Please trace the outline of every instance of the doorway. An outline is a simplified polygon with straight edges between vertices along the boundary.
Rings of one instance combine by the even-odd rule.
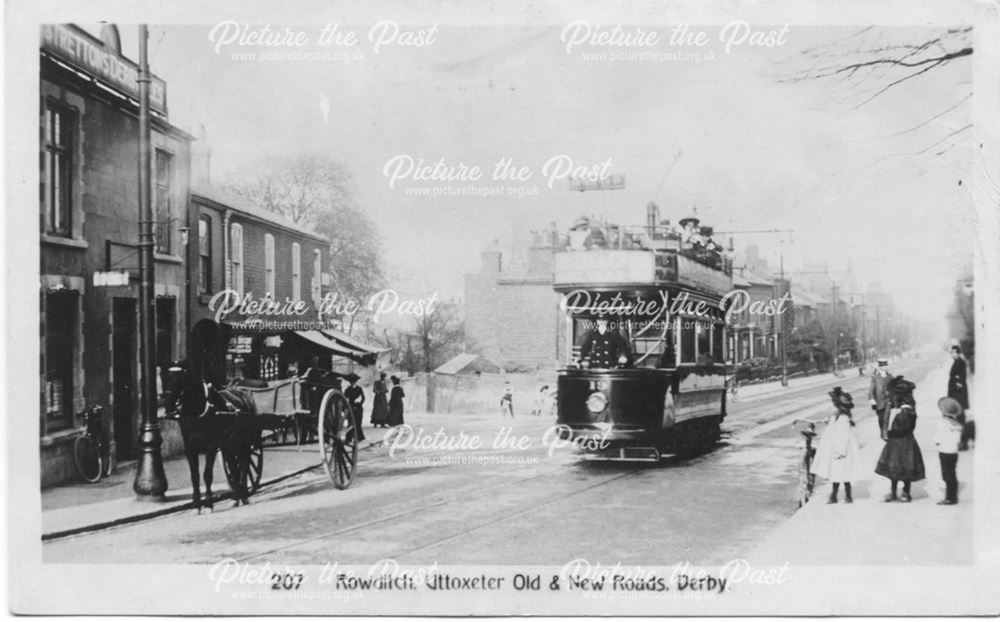
[[[114,298],[113,302],[112,332],[113,414],[116,455],[119,460],[128,460],[132,458],[137,434],[133,412],[135,402],[136,332],[136,300],[129,298]]]

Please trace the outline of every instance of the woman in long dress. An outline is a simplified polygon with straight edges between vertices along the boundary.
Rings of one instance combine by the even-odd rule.
[[[381,372],[379,380],[374,383],[373,391],[374,395],[373,400],[373,407],[371,419],[371,424],[375,427],[387,427],[389,423],[389,415],[387,399],[388,389],[386,383],[386,374]]]
[[[345,379],[350,383],[349,387],[345,389],[344,394],[351,406],[354,424],[358,441],[364,441],[365,437],[362,426],[363,422],[363,407],[365,400],[363,389],[356,384],[360,377],[353,373],[345,375]]]
[[[393,375],[391,378],[393,385],[388,407],[389,412],[388,417],[388,422],[390,426],[394,426],[403,425],[404,421],[403,417],[404,407],[403,400],[405,394],[399,383],[400,379]]]
[[[828,419],[827,426],[819,442],[816,454],[811,466],[811,471],[818,476],[828,480],[832,483],[832,491],[827,503],[838,503],[837,499],[840,483],[844,483],[845,503],[853,503],[851,481],[860,450],[857,441],[851,411],[854,405],[851,394],[842,391],[841,387],[836,387],[829,393],[837,412]]]
[[[891,380],[888,387],[892,400],[892,404],[886,424],[887,440],[875,469],[876,473],[891,480],[891,493],[884,498],[886,502],[898,501],[911,502],[910,488],[911,482],[925,479],[925,469],[920,448],[913,435],[917,419],[913,394],[914,384],[906,380],[900,375]],[[897,483],[903,482],[902,494],[897,497]]]

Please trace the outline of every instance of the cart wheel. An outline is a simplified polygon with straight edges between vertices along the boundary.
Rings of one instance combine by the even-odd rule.
[[[263,467],[263,449],[262,441],[258,440],[245,447],[235,450],[227,449],[222,452],[223,466],[226,478],[231,490],[235,493],[244,493],[248,496],[259,490]]]
[[[323,465],[326,472],[337,488],[343,490],[350,486],[355,476],[358,448],[357,435],[350,406],[343,394],[336,390],[328,390],[324,396],[319,411],[319,433]]]

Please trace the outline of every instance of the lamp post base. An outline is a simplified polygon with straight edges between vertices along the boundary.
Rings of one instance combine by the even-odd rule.
[[[143,497],[162,500],[167,489],[168,485],[163,466],[161,451],[162,439],[158,423],[145,423],[142,428],[138,441],[141,452],[133,485],[133,489],[139,497]]]

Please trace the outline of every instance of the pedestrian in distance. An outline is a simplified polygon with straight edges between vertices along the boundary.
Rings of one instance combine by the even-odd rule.
[[[358,442],[366,440],[363,430],[363,414],[365,398],[364,391],[357,383],[360,378],[357,374],[351,373],[345,375],[345,379],[349,382],[349,386],[345,389],[344,394],[351,407],[354,424],[357,431],[357,438]]]
[[[961,405],[956,399],[949,397],[939,399],[938,406],[942,416],[937,425],[934,437],[938,452],[942,477],[946,487],[945,497],[937,505],[953,505],[958,503],[958,482],[956,472],[959,447],[963,427],[960,421],[963,410]]]
[[[373,389],[373,408],[371,418],[371,424],[375,427],[388,427],[389,417],[387,398],[388,390],[386,379],[387,376],[383,371],[374,384]]]
[[[947,396],[957,401],[963,410],[958,421],[964,425],[959,445],[959,451],[967,451],[969,441],[975,438],[975,422],[968,419],[968,412],[970,407],[968,398],[967,375],[967,363],[962,353],[961,346],[953,345],[950,349],[950,354],[953,360],[949,373],[949,377],[947,389]]]
[[[892,378],[889,372],[887,359],[880,358],[874,371],[873,371],[868,393],[869,403],[871,407],[876,413],[882,440],[887,440],[886,429],[886,420],[892,399],[887,387]]]
[[[532,416],[541,416],[542,412],[546,412],[547,410],[549,397],[548,393],[549,385],[542,385],[540,388],[534,405],[532,411]]]
[[[874,471],[891,481],[891,493],[884,498],[886,502],[898,501],[911,502],[911,483],[925,479],[925,469],[920,448],[913,434],[916,424],[917,417],[913,395],[915,385],[900,376],[891,379],[888,388],[892,400],[886,425],[887,440]],[[897,497],[897,484],[903,482],[902,494]]]
[[[391,376],[392,387],[388,407],[388,426],[398,426],[404,424],[404,405],[403,400],[405,394],[400,384],[400,380],[396,375]]]
[[[826,428],[819,441],[816,453],[810,469],[814,474],[832,482],[832,491],[827,503],[837,503],[840,483],[844,483],[845,503],[853,503],[851,481],[860,452],[851,411],[854,406],[852,396],[837,386],[829,394],[837,412],[828,419]]]
[[[505,383],[504,392],[500,400],[501,416],[509,414],[512,419],[514,415],[512,400],[512,389],[509,381]]]

